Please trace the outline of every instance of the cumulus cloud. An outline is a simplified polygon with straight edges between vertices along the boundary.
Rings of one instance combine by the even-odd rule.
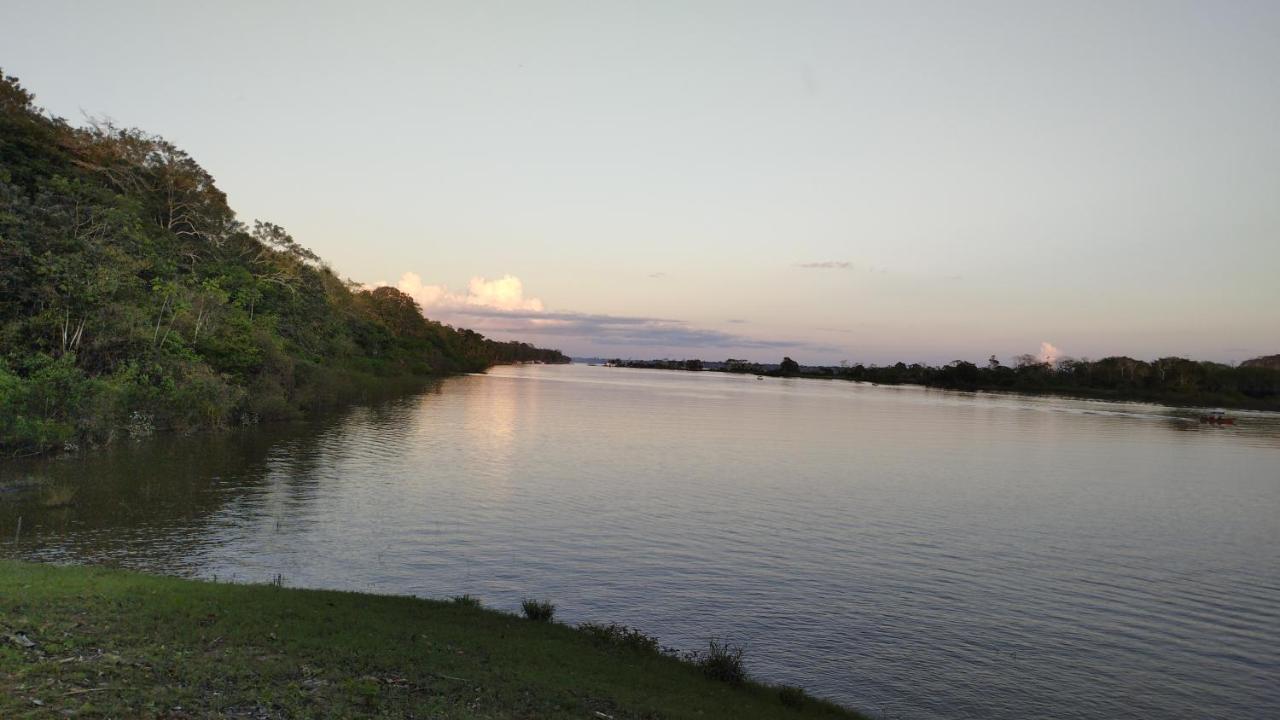
[[[1056,362],[1056,360],[1062,356],[1061,350],[1049,342],[1043,341],[1040,347],[1040,351],[1038,357],[1041,362],[1052,364]]]
[[[509,311],[526,311],[541,312],[544,308],[541,299],[524,297],[523,284],[519,278],[509,274],[493,280],[478,276],[471,278],[466,291],[461,293],[452,292],[446,285],[425,285],[420,275],[407,271],[394,286],[416,300],[426,313],[433,310],[478,307]],[[373,286],[388,285],[385,281]]]

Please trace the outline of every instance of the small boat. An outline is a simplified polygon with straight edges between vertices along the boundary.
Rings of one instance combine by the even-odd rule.
[[[1235,425],[1235,419],[1229,416],[1222,410],[1215,410],[1199,417],[1199,421],[1202,423],[1222,425]]]

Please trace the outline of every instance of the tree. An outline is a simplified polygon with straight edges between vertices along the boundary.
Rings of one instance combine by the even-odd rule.
[[[779,366],[779,374],[785,376],[794,376],[799,374],[801,369],[798,362],[789,357],[784,357]]]
[[[503,362],[567,362],[561,353],[517,342],[500,342],[425,319],[412,298],[390,287],[364,293],[362,286],[342,281],[316,256],[277,225],[257,221],[251,229],[238,222],[212,177],[183,151],[159,137],[102,123],[79,129],[45,114],[15,79],[0,74],[0,454],[39,452],[69,441],[91,445],[130,432],[130,418],[142,417],[155,428],[189,429],[296,416],[300,411],[343,402],[377,381],[436,372],[476,371]]]

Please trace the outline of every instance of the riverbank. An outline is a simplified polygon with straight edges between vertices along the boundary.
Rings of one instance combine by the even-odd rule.
[[[557,623],[536,622],[464,603],[354,593],[194,581],[94,567],[58,567],[0,559],[0,716],[8,718],[83,717],[258,718],[321,717],[544,718],[858,718],[856,713],[788,691],[751,682],[735,684],[714,680],[692,663]]]
[[[775,365],[749,365],[729,366],[724,363],[707,364],[700,361],[609,361],[609,367],[719,373],[822,380],[837,380],[887,386],[905,385],[963,392],[1006,394],[1152,404],[1189,408],[1225,408],[1237,410],[1280,412],[1280,370],[1267,367],[1247,367],[1237,368],[1209,363],[1196,363],[1175,358],[1173,367],[1194,380],[1178,382],[1177,388],[1151,387],[1116,382],[1112,376],[1101,386],[1090,386],[1089,371],[1055,370],[1043,364],[1016,368],[997,366],[978,367],[970,363],[951,364],[943,367],[913,366],[853,367],[807,366],[786,373]],[[1257,395],[1252,397],[1237,390],[1227,391],[1198,388],[1200,382],[1219,388],[1244,386]],[[1208,374],[1220,375],[1210,382]],[[1248,376],[1224,378],[1237,373]]]

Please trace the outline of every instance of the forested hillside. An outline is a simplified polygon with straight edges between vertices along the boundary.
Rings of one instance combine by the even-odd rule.
[[[567,362],[559,352],[485,337],[425,319],[413,299],[391,287],[366,290],[341,278],[278,225],[239,222],[213,178],[183,151],[159,137],[106,124],[77,127],[43,113],[16,79],[0,75],[0,454],[33,453],[71,443],[103,443],[127,433],[226,426],[287,417],[348,398],[388,380],[484,368],[512,361]]]

